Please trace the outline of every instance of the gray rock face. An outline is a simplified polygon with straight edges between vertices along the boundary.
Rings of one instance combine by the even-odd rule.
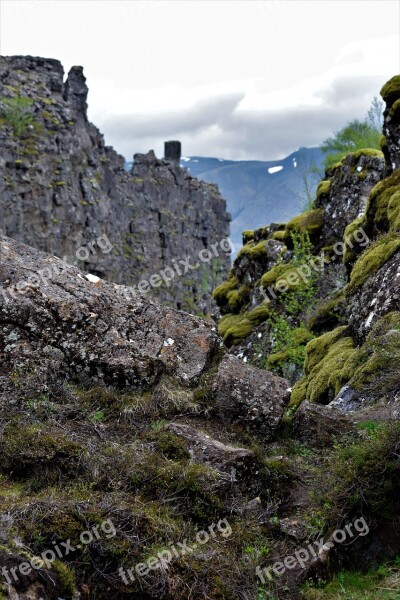
[[[354,155],[347,156],[342,162],[342,166],[328,172],[327,176],[332,179],[329,194],[317,199],[316,204],[318,208],[324,208],[324,224],[321,237],[324,246],[328,246],[342,240],[346,226],[359,216],[364,213],[369,193],[374,186],[383,178],[385,168],[384,159],[377,156]]]
[[[144,280],[143,290],[167,304],[202,314],[210,312],[213,303],[210,297],[212,289],[224,279],[230,266],[230,249],[228,243],[221,248],[220,244],[229,234],[229,218],[225,203],[216,186],[201,182],[194,178],[174,160],[158,160],[153,153],[137,156],[131,174],[124,170],[125,159],[106,145],[100,131],[86,119],[88,87],[81,67],[73,67],[64,83],[62,64],[55,60],[30,57],[0,57],[0,98],[31,98],[33,104],[28,110],[32,122],[20,133],[6,119],[0,120],[0,228],[3,234],[60,257],[84,270],[114,282],[132,285]],[[167,274],[147,282],[152,275],[159,275],[165,269]],[[190,259],[190,265],[178,262]]]
[[[348,315],[348,321],[351,327],[353,336],[358,343],[363,342],[373,326],[379,318],[392,311],[400,311],[400,254],[398,251],[373,277],[369,277],[360,288],[355,291],[349,298],[347,311]]]

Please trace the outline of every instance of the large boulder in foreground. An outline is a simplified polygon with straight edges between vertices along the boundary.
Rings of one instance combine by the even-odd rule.
[[[79,379],[83,378],[123,388],[150,386],[162,372],[171,372],[184,384],[194,383],[202,373],[220,345],[216,328],[209,323],[176,310],[163,307],[127,287],[107,283],[94,276],[87,275],[58,259],[8,238],[2,238],[0,244],[0,301],[1,337],[4,341],[0,348],[2,356],[2,371],[9,369],[23,356],[35,354],[37,362],[50,354],[59,361],[61,366]]]
[[[162,306],[128,287],[108,283],[96,277],[88,275],[52,256],[43,253],[4,236],[0,241],[0,396],[18,398],[56,391],[68,380],[86,386],[111,386],[121,391],[153,389],[163,376],[171,377],[181,386],[192,389],[201,384],[200,377],[216,367],[223,354],[222,342],[213,324],[180,311]],[[222,360],[213,384],[213,403],[217,404],[217,416],[226,422],[240,421],[269,439],[279,423],[289,396],[287,381],[264,371],[245,365],[230,355]]]

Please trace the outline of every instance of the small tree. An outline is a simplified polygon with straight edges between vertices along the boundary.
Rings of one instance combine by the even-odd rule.
[[[350,122],[342,129],[334,134],[334,136],[327,139],[321,144],[321,150],[326,155],[325,164],[326,168],[330,167],[335,163],[341,161],[346,155],[365,148],[370,148],[380,150],[380,132],[365,121],[355,120]]]
[[[31,98],[20,96],[14,96],[16,97],[8,98],[2,97],[0,100],[0,112],[6,123],[12,127],[16,136],[20,137],[26,133],[35,122],[35,118],[33,114],[33,108],[34,100]]]
[[[380,150],[380,139],[382,131],[383,121],[383,102],[374,96],[370,107],[364,120],[354,120],[350,122],[343,128],[332,136],[323,141],[321,145],[322,152],[326,155],[325,162],[325,167],[329,168],[335,163],[341,161],[346,155],[359,150],[368,148]]]
[[[298,202],[301,211],[303,212],[314,208],[314,203],[316,188],[318,183],[323,177],[323,172],[321,173],[316,164],[312,159],[303,152],[300,151],[297,158],[296,176],[301,180],[301,189],[297,192]]]
[[[375,96],[368,111],[365,119],[368,124],[375,130],[380,133],[382,132],[383,124],[383,108],[384,110],[383,102]]]

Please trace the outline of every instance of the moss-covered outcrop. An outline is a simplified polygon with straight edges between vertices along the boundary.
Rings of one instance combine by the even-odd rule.
[[[290,234],[293,232],[307,232],[310,238],[316,237],[321,230],[323,225],[323,219],[324,211],[319,208],[313,210],[307,211],[293,218],[287,225],[285,231],[285,240],[290,240]]]
[[[400,228],[400,169],[395,171],[389,176],[375,186],[370,193],[366,209],[366,225],[369,231],[378,232],[398,231]]]
[[[378,239],[369,247],[363,252],[354,265],[350,275],[350,280],[345,289],[346,296],[348,296],[355,292],[358,288],[364,284],[367,279],[374,276],[389,260],[394,254],[400,250],[400,236],[394,232]]]
[[[397,76],[392,77],[389,81],[384,84],[380,91],[380,93],[384,101],[391,107],[395,101],[400,98],[400,75],[395,75]]]
[[[295,384],[292,392],[290,406],[294,407],[299,405],[304,399],[325,404],[334,399],[342,387],[347,384],[354,390],[368,392],[376,399],[383,399],[387,401],[390,397],[399,388],[398,370],[400,362],[400,312],[391,312],[379,319],[362,345],[357,349],[346,325],[342,326],[311,341],[306,348],[307,355],[305,363],[305,377]]]
[[[296,406],[304,400],[326,404],[334,398],[341,388],[349,379],[352,373],[352,364],[357,353],[352,339],[346,326],[342,326],[315,339],[310,341],[306,347],[305,378],[294,385],[291,397],[290,406]]]

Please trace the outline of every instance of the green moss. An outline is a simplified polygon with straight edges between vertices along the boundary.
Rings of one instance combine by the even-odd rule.
[[[341,161],[339,161],[333,164],[333,165],[329,167],[328,172],[331,173],[337,169],[343,166],[343,162]]]
[[[286,233],[285,230],[279,230],[272,233],[271,238],[272,239],[279,241],[285,241],[286,237]]]
[[[354,293],[370,277],[374,276],[379,270],[400,248],[400,239],[397,234],[393,233],[375,241],[357,260],[351,272],[350,281],[345,290],[346,295]]]
[[[386,149],[387,151],[387,140],[385,135],[381,135],[380,140],[380,146],[383,153]]]
[[[365,148],[358,150],[352,154],[353,157],[357,159],[361,157],[361,156],[374,157],[383,157],[383,153],[379,150],[372,148]]]
[[[289,407],[296,406],[306,399],[314,402],[327,403],[332,400],[344,384],[348,382],[354,371],[354,363],[358,352],[354,347],[353,339],[347,335],[348,327],[343,326],[310,341],[306,346],[305,377],[296,383],[292,391]]]
[[[173,433],[165,431],[160,431],[152,430],[147,437],[150,441],[154,442],[155,447],[159,453],[168,459],[173,460],[187,460],[190,458],[190,454],[186,448],[184,440],[179,436],[173,434]]]
[[[253,242],[249,242],[241,248],[238,254],[238,258],[241,256],[245,256],[252,259],[252,260],[256,260],[267,255],[268,250],[267,249],[267,244],[265,240],[263,240],[257,243]]]
[[[323,180],[318,184],[317,191],[317,198],[328,195],[331,187],[331,180]]]
[[[400,98],[400,75],[395,75],[397,76],[392,77],[389,81],[385,83],[380,92],[382,97],[387,104],[392,105],[396,100]]]
[[[319,233],[323,226],[323,222],[324,210],[321,208],[313,210],[307,211],[295,217],[287,224],[286,228],[287,238],[290,238],[290,233],[294,231],[303,232],[307,232],[311,237]]]
[[[76,587],[75,578],[75,574],[72,568],[68,566],[59,560],[55,560],[52,564],[52,569],[57,573],[58,579],[59,591],[68,598],[72,598],[75,597],[77,591]]]
[[[242,285],[239,289],[235,289],[228,292],[226,297],[227,297],[229,307],[231,308],[232,312],[237,313],[240,309],[248,300],[248,288]]]
[[[253,329],[253,325],[250,320],[246,317],[242,317],[237,323],[232,325],[227,329],[223,339],[225,343],[228,347],[232,345],[236,345],[242,342],[251,333]]]
[[[361,390],[368,386],[381,397],[387,396],[398,388],[398,366],[400,363],[400,312],[391,312],[380,318],[375,324],[372,330],[367,337],[365,342],[360,351],[357,364],[349,384],[355,389]]]
[[[271,354],[268,356],[268,360],[267,362],[270,367],[272,367],[280,365],[284,363],[289,359],[289,355],[288,351],[282,351],[277,353]]]
[[[242,232],[243,245],[254,239],[254,231],[252,230],[246,230]]]
[[[400,189],[394,192],[391,196],[388,205],[387,210],[387,214],[390,226],[390,231],[396,232],[400,231]]]
[[[227,297],[228,293],[236,289],[238,285],[238,280],[231,270],[227,280],[214,289],[212,296],[219,306],[225,305],[228,301]]]
[[[307,358],[305,364],[305,368],[306,374],[310,373],[313,368],[321,362],[331,346],[334,344],[346,334],[349,329],[345,326],[341,326],[319,337],[312,340],[307,346]]]
[[[399,99],[395,101],[389,112],[389,114],[392,118],[393,117],[400,112],[400,97]]]
[[[357,351],[354,347],[354,343],[351,337],[345,337],[336,342],[328,351],[327,355],[323,359],[314,369],[310,374],[307,389],[307,396],[312,402],[327,403],[331,401],[349,379],[352,373],[352,366],[357,355]]]
[[[307,398],[307,394],[308,380],[307,378],[302,378],[296,382],[292,389],[290,400],[288,405],[288,409],[293,409],[297,407]]]
[[[270,314],[270,310],[266,304],[261,304],[250,311],[246,313],[246,317],[252,324],[257,325],[261,322],[267,319]]]
[[[311,341],[306,347],[307,355],[305,366],[305,377],[294,385],[289,406],[293,407],[299,404],[305,399],[316,402],[327,403],[338,393],[343,385],[347,383],[354,389],[359,390],[368,389],[371,397],[378,399],[391,397],[398,387],[398,366],[400,362],[400,312],[391,312],[378,320],[361,348],[355,348],[352,338],[348,336],[347,327],[340,327],[333,331]]]
[[[62,434],[58,432],[51,433],[38,425],[27,425],[17,419],[8,423],[3,433],[0,451],[1,465],[7,472],[10,468],[17,475],[25,477],[30,475],[34,476],[36,471],[40,471],[45,479],[53,470],[59,470],[60,464],[66,475],[76,474],[75,471],[78,467],[79,462],[83,457],[83,449],[78,443],[70,441]],[[79,467],[80,471],[84,464]]]
[[[239,315],[227,314],[228,315],[223,315],[220,319],[218,323],[218,329],[221,336],[224,339],[227,332],[230,327],[235,326],[243,319],[243,315]]]
[[[392,195],[400,190],[400,170],[397,170],[389,176],[374,186],[370,193],[367,204],[366,211],[367,227],[385,231],[389,231],[390,225],[388,214],[388,208]]]
[[[271,269],[262,275],[261,280],[262,287],[267,288],[274,285],[277,280],[281,279],[284,275],[293,270],[293,266],[287,263],[282,263],[275,266]]]

